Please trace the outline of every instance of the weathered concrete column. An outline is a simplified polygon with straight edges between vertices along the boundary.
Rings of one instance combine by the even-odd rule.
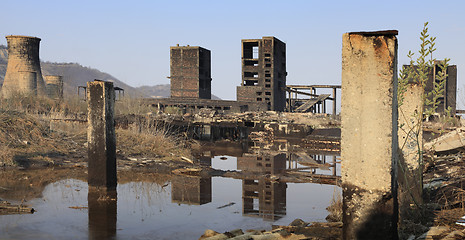
[[[420,162],[419,155],[423,150],[423,132],[422,128],[423,122],[422,114],[424,89],[419,83],[408,83],[404,94],[402,103],[399,107],[399,128],[398,132],[400,153],[399,164],[399,175],[398,179],[399,185],[399,200],[402,218],[402,213],[410,208],[411,204],[422,204],[422,175],[423,173]]]
[[[94,188],[98,190],[111,190],[116,189],[117,184],[116,161],[116,140],[114,122],[114,113],[115,93],[113,83],[96,80],[87,84],[88,118],[88,134],[87,138],[88,144],[88,178],[89,192]]]
[[[397,221],[398,217],[397,186],[398,139],[397,132],[398,121],[397,110],[397,31],[393,31],[345,33],[343,37],[342,60],[342,81],[341,114],[342,119],[341,142],[343,205],[343,239],[397,239]]]

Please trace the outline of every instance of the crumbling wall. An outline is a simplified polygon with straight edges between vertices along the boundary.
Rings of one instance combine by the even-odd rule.
[[[63,80],[62,76],[48,75],[46,76],[44,76],[46,84],[46,88],[47,96],[53,99],[62,99],[63,97]]]

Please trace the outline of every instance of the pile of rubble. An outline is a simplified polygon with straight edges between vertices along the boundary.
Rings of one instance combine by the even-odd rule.
[[[296,219],[288,226],[283,226],[273,225],[272,229],[271,231],[259,230],[248,230],[244,233],[241,228],[235,230],[223,233],[219,233],[210,229],[205,231],[205,233],[198,240],[223,240],[227,239],[234,240],[280,240],[284,239],[288,240],[311,239],[340,239],[342,235],[342,223],[339,222],[335,223],[319,223],[315,222],[311,223],[305,222],[300,219]]]

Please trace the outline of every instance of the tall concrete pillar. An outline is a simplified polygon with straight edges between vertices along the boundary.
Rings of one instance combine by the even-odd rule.
[[[2,95],[7,98],[18,93],[45,96],[45,86],[40,65],[39,52],[40,38],[24,36],[10,35],[11,36],[6,36],[8,48],[8,63],[2,89]]]
[[[94,189],[103,190],[112,190],[116,189],[117,183],[116,160],[116,141],[114,121],[114,113],[115,93],[113,83],[96,80],[92,82],[87,82],[88,119],[88,130],[87,134],[88,150],[88,179],[89,191]]]
[[[63,77],[61,76],[52,75],[48,75],[43,77],[45,78],[47,96],[53,99],[62,99],[63,97]]]
[[[406,87],[406,91],[403,95],[403,103],[399,107],[399,128],[398,132],[400,153],[399,166],[399,175],[398,179],[399,185],[399,200],[401,212],[401,217],[404,210],[410,209],[411,204],[422,204],[422,177],[423,171],[420,162],[419,153],[421,153],[423,149],[423,132],[422,128],[423,120],[422,116],[423,110],[423,97],[424,89],[419,83],[408,83]]]
[[[342,60],[342,81],[341,114],[342,126],[341,137],[342,179],[343,197],[343,239],[397,239],[397,224],[398,214],[397,191],[398,138],[397,133],[398,120],[397,111],[397,31],[393,31],[344,33],[343,37]]]

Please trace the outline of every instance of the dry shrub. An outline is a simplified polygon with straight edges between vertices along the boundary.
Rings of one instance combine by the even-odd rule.
[[[140,133],[133,130],[118,129],[116,130],[117,138],[117,148],[122,152],[121,154],[129,156],[153,157],[170,158],[174,156],[181,156],[190,157],[190,152],[184,145],[184,140],[173,135],[170,135],[165,131],[158,129],[151,132],[144,132]]]
[[[20,112],[37,115],[43,115],[48,116],[57,115],[65,117],[76,117],[76,115],[81,115],[86,113],[87,106],[85,102],[79,100],[78,98],[62,99],[57,100],[53,99],[22,94],[18,93],[19,94],[14,94],[8,98],[0,98],[0,109],[6,111],[13,111]]]
[[[52,162],[46,155],[50,153],[56,153],[65,148],[60,148],[60,144],[52,137],[48,126],[32,115],[13,111],[6,111],[0,110],[0,143],[2,156],[0,158],[4,165],[15,165],[15,159],[29,160],[33,159],[39,161]]]
[[[330,205],[326,209],[328,210],[329,214],[326,218],[327,221],[332,222],[342,222],[343,208],[342,196],[341,196],[340,192],[335,190],[332,197]]]
[[[3,144],[1,145],[0,146],[0,159],[1,165],[5,165],[10,166],[14,164],[13,157],[14,159],[14,150],[8,146]]]
[[[144,103],[143,99],[127,97],[125,97],[120,100],[117,100],[115,104],[115,114],[118,115],[129,115],[127,114],[144,115],[150,113],[155,109],[148,104]]]

